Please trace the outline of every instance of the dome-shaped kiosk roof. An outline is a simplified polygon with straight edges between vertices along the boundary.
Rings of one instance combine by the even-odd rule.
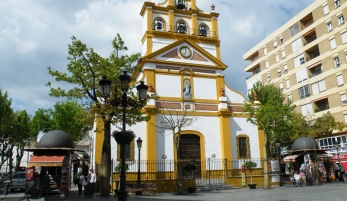
[[[39,142],[37,147],[42,148],[74,148],[74,146],[73,142],[71,138],[66,132],[59,130],[55,130],[51,131],[42,136]]]
[[[296,139],[293,144],[292,149],[293,152],[296,151],[313,150],[315,144],[316,149],[319,149],[316,142],[314,142],[313,138],[309,137],[300,137]]]

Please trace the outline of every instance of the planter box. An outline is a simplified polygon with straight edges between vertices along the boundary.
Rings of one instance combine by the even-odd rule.
[[[256,189],[256,184],[248,184],[249,188],[252,189]]]

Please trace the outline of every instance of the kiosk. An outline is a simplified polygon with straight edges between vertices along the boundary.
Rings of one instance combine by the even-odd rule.
[[[72,163],[72,159],[74,155],[74,145],[70,136],[65,132],[58,130],[53,130],[42,136],[36,147],[31,149],[27,149],[27,151],[32,151],[33,153],[29,161],[26,172],[26,193],[30,195],[39,195],[58,194],[62,197],[67,195],[71,188],[72,174],[71,175]]]

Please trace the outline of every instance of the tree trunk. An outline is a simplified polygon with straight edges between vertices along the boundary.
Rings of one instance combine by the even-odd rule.
[[[111,142],[110,144],[111,137],[110,132],[111,134],[111,122],[107,119],[103,119],[104,123],[104,140],[102,150],[101,162],[100,167],[100,195],[103,196],[109,196],[110,190],[110,185],[111,165]]]
[[[251,183],[252,184],[253,184],[252,177],[252,171],[250,171]]]
[[[183,193],[182,190],[182,169],[181,165],[180,150],[180,130],[179,128],[178,133],[177,139],[175,144],[177,152],[177,166],[178,176],[178,180],[177,184],[178,194],[182,194]],[[175,132],[174,131],[173,129],[173,136]]]
[[[269,182],[268,167],[268,163],[267,146],[267,135],[264,131],[264,146],[263,150],[264,154],[264,165],[263,169],[264,175],[263,181],[264,189],[269,189]]]
[[[315,184],[318,185],[319,185],[319,175],[318,168],[319,168],[318,164],[318,160],[316,148],[315,144],[316,145],[315,139],[314,137],[312,138],[313,140],[314,156],[315,163],[314,167],[315,175],[315,179],[314,177],[315,181]]]

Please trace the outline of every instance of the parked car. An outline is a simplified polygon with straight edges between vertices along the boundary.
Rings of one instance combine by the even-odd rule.
[[[26,180],[26,173],[24,172],[16,172],[13,176],[10,184],[10,189],[12,193],[13,191],[14,193],[15,189],[25,190]]]
[[[9,174],[4,172],[1,172],[0,175],[0,183],[2,183],[4,181],[9,180]]]

